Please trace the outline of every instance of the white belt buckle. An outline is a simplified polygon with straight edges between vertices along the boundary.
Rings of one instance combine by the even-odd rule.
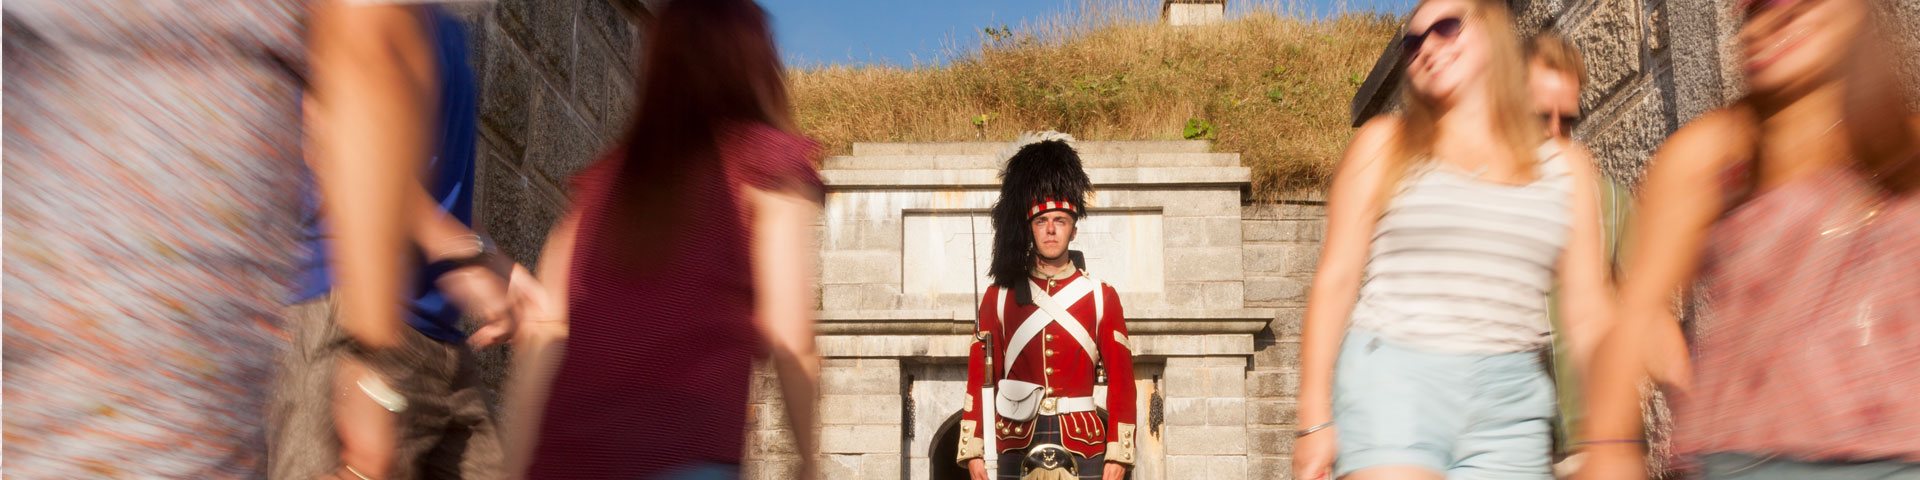
[[[1039,413],[1043,415],[1057,415],[1057,399],[1053,397],[1045,397],[1040,404]]]

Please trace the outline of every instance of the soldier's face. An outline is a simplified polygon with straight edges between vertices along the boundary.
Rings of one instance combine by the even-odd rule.
[[[1066,253],[1069,244],[1073,239],[1076,232],[1076,221],[1072,215],[1063,211],[1049,211],[1033,218],[1030,222],[1037,253],[1040,257],[1049,259],[1058,258]]]

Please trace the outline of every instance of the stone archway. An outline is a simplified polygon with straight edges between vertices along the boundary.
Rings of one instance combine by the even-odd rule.
[[[961,412],[956,411],[941,423],[930,440],[927,453],[928,463],[927,478],[931,480],[966,480],[970,478],[968,472],[951,461],[939,461],[945,459],[953,459],[957,457],[958,433],[958,424],[961,418]]]

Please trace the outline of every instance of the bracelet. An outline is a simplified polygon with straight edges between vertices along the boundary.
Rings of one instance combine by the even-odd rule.
[[[1334,422],[1330,421],[1325,423],[1303,429],[1297,430],[1294,434],[1296,438],[1301,438],[1324,429],[1334,426]]]
[[[366,475],[361,473],[355,469],[350,465],[342,465],[348,472],[362,480],[374,480]]]
[[[407,409],[408,403],[404,396],[390,387],[376,375],[370,373],[357,380],[356,384],[363,393],[384,409],[392,413],[401,413]]]
[[[442,247],[448,244],[455,244],[458,248],[448,253],[450,257],[473,256],[482,254],[487,249],[488,243],[485,239],[477,234],[468,233],[441,240],[436,247]]]
[[[464,255],[445,258],[429,262],[426,266],[424,271],[429,275],[437,276],[451,271],[474,266],[482,267],[494,273],[504,279],[510,277],[512,262],[503,262],[501,253],[493,247],[492,243],[484,237],[477,235],[463,235],[454,238],[472,238],[476,243],[474,247],[461,251]]]
[[[494,250],[481,250],[476,253],[465,256],[444,258],[430,263],[430,269],[437,269],[441,271],[449,271],[472,266],[490,266],[494,258]]]

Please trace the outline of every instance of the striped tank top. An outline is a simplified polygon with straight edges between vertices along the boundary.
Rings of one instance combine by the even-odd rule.
[[[1551,142],[1536,150],[1539,161],[1534,182],[1521,186],[1488,182],[1437,161],[1411,171],[1376,224],[1360,294],[1351,316],[1351,327],[1370,332],[1394,342],[1426,350],[1450,353],[1495,354],[1541,349],[1550,345],[1551,330],[1546,307],[1558,260],[1569,236],[1572,179],[1557,145]]]

